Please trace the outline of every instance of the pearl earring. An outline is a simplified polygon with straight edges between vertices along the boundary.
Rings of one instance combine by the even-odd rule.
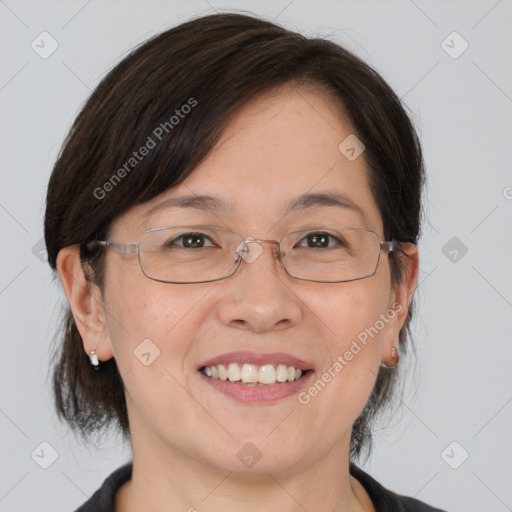
[[[90,360],[90,364],[94,367],[95,371],[99,369],[99,362],[98,357],[94,350],[92,350],[91,353],[90,357],[89,355]]]

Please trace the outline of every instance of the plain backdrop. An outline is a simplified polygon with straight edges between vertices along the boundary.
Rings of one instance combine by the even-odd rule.
[[[70,124],[99,80],[134,46],[153,35],[197,15],[232,9],[251,11],[306,34],[327,36],[347,46],[379,71],[408,106],[422,138],[428,175],[425,203],[426,215],[420,247],[421,271],[416,298],[417,314],[413,327],[417,355],[399,411],[377,430],[374,453],[362,467],[388,488],[454,512],[498,512],[512,510],[512,278],[512,174],[511,170],[512,100],[512,0],[435,1],[431,0],[361,1],[293,0],[257,1],[104,1],[96,0],[40,1],[0,0],[0,104],[1,240],[0,309],[2,316],[2,356],[0,360],[0,511],[73,511],[95,491],[108,474],[130,458],[130,450],[115,436],[84,447],[65,426],[58,423],[52,408],[48,376],[49,352],[64,294],[52,276],[41,243],[46,188],[51,169]]]

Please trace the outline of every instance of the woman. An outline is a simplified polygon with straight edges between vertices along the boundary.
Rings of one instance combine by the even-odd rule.
[[[48,187],[45,234],[50,264],[58,273],[69,302],[60,354],[53,371],[57,412],[85,437],[114,423],[131,443],[134,462],[118,469],[78,511],[193,510],[370,511],[431,511],[440,510],[388,490],[355,465],[355,460],[370,447],[372,422],[393,398],[399,354],[405,356],[419,259],[416,245],[419,235],[424,167],[417,135],[397,96],[376,72],[342,47],[323,39],[310,39],[258,18],[237,14],[219,14],[194,19],[157,36],[135,49],[99,84],[77,118],[55,166]]]

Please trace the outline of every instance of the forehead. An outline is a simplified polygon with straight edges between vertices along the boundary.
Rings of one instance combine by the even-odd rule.
[[[353,161],[346,158],[339,149],[340,144],[355,131],[333,95],[322,91],[308,91],[285,86],[252,100],[240,111],[227,127],[220,140],[201,164],[179,185],[148,202],[131,209],[124,217],[132,226],[147,227],[151,221],[202,214],[217,214],[224,219],[235,219],[246,222],[255,227],[272,225],[279,218],[325,208],[337,208],[343,218],[381,233],[381,219],[369,187],[364,153]]]

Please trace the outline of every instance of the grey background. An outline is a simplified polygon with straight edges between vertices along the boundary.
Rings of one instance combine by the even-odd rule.
[[[411,372],[399,412],[378,430],[374,454],[362,467],[388,488],[455,512],[512,511],[512,374],[509,363],[512,359],[512,246],[511,242],[512,198],[511,146],[512,124],[512,0],[450,1],[419,0],[373,1],[314,1],[297,0],[224,2],[196,0],[131,2],[73,0],[48,2],[0,0],[0,106],[1,238],[0,307],[3,333],[0,363],[0,511],[70,511],[86,500],[112,470],[131,458],[129,450],[115,436],[84,447],[56,420],[51,405],[47,375],[49,352],[64,294],[39,253],[47,182],[62,141],[82,103],[109,69],[135,45],[154,34],[198,14],[233,8],[249,10],[309,34],[327,35],[348,46],[377,69],[410,107],[422,137],[429,178],[426,200],[427,216],[420,245],[421,270],[414,330],[419,363]],[[45,30],[59,43],[56,51],[44,60],[30,45]],[[451,33],[457,31],[470,46],[459,56],[465,42]]]

